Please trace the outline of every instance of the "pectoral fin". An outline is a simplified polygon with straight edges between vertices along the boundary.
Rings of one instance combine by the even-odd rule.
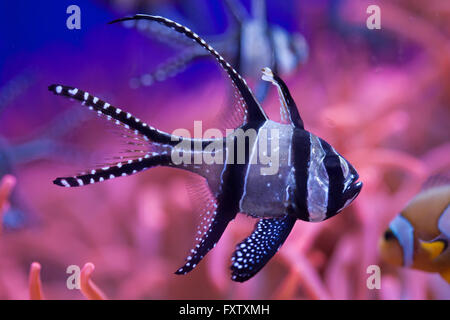
[[[438,239],[440,240],[424,241],[420,241],[420,245],[423,249],[429,253],[431,259],[435,259],[437,257],[444,251],[447,246],[447,243],[443,240]]]

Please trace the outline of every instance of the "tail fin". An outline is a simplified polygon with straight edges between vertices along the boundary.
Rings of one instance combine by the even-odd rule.
[[[54,184],[66,187],[76,187],[100,182],[118,177],[130,175],[157,166],[171,164],[171,159],[170,154],[171,146],[180,143],[172,135],[165,133],[154,128],[127,112],[125,112],[98,98],[82,90],[76,88],[60,85],[51,85],[48,89],[56,94],[75,99],[82,102],[85,106],[110,120],[115,120],[116,124],[123,127],[152,144],[155,152],[151,152],[143,153],[141,149],[139,155],[132,159],[128,157],[118,157],[119,161],[102,167],[98,169],[94,169],[87,173],[82,173],[74,176],[66,177],[61,177],[54,180]]]
[[[98,98],[86,92],[76,88],[60,85],[51,85],[48,89],[56,94],[75,99],[82,102],[82,104],[97,112],[100,116],[104,116],[109,120],[115,120],[115,124],[122,127],[135,134],[135,140],[128,143],[139,147],[139,150],[127,150],[123,153],[132,154],[131,156],[114,157],[114,162],[104,165],[98,169],[89,170],[89,173],[83,173],[73,176],[57,178],[54,182],[56,185],[68,187],[76,187],[112,179],[117,177],[130,175],[156,166],[167,166],[176,167],[200,174],[207,175],[209,170],[202,170],[201,166],[183,163],[178,164],[172,163],[172,153],[175,149],[180,153],[183,160],[185,153],[190,159],[194,157],[196,145],[200,143],[202,150],[214,140],[208,139],[204,139],[200,140],[171,135],[154,128],[143,122],[129,113],[125,112]],[[176,149],[179,144],[187,142],[186,149]],[[141,150],[146,145],[148,145],[148,150]],[[125,134],[125,138],[132,138]]]
[[[146,139],[158,143],[169,145],[175,145],[180,142],[172,137],[173,136],[148,125],[148,124],[135,117],[129,113],[125,112],[98,98],[89,94],[89,93],[77,88],[54,84],[49,86],[49,90],[57,95],[59,95],[75,99],[79,101],[84,105],[89,107],[90,110],[95,110],[99,114],[105,115],[109,120],[114,119],[117,125],[123,125],[126,129],[133,130],[135,134],[141,134]]]

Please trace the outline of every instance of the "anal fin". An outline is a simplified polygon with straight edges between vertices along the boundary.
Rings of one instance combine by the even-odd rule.
[[[229,222],[235,218],[236,213],[227,209],[227,205],[223,205],[215,199],[210,207],[211,212],[205,215],[197,235],[202,235],[201,239],[195,247],[191,250],[191,254],[187,258],[185,264],[174,273],[176,274],[183,275],[193,270],[208,252],[215,247],[229,223]]]

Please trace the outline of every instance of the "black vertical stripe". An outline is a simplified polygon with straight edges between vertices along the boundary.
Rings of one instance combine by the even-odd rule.
[[[295,183],[296,189],[294,193],[295,199],[295,213],[298,218],[305,221],[309,221],[309,214],[307,204],[307,200],[308,192],[307,187],[308,171],[310,159],[310,133],[304,130],[298,128],[294,128],[293,133],[291,149],[293,157],[293,165],[295,169]]]
[[[344,204],[343,199],[344,178],[342,170],[340,163],[339,157],[329,144],[325,141],[323,139],[319,138],[322,147],[326,153],[324,160],[324,164],[327,171],[328,176],[329,180],[328,201],[327,210],[327,218],[334,216],[338,210],[342,208]]]
[[[250,139],[245,139],[245,164],[238,164],[238,148],[237,137],[234,137],[234,156],[233,163],[226,163],[222,176],[222,180],[221,191],[218,197],[218,202],[227,207],[227,209],[236,213],[240,211],[239,204],[244,192],[245,178],[248,167],[250,164],[250,158],[252,147],[250,144]],[[250,129],[253,129],[257,131],[263,126],[265,122],[260,122],[256,123],[250,123],[243,126],[240,128],[245,132]],[[258,143],[258,139],[256,139],[254,143]]]

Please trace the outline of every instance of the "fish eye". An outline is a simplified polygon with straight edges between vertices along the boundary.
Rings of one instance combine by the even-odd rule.
[[[393,232],[389,229],[385,231],[384,236],[383,236],[386,241],[388,241],[396,238],[395,237],[395,236]]]

